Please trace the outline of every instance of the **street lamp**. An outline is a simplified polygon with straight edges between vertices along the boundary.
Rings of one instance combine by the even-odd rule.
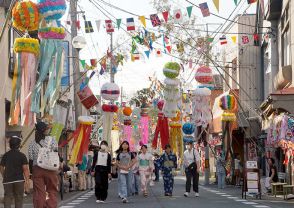
[[[75,119],[76,127],[78,124],[78,117],[82,115],[82,106],[79,98],[77,94],[79,90],[81,81],[80,68],[79,53],[86,45],[86,39],[82,36],[75,36],[72,40],[72,47],[73,45],[72,55],[74,58],[73,64],[74,68],[73,75],[74,95],[74,99],[75,115]]]

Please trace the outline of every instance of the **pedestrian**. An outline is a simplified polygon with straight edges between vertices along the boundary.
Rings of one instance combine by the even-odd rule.
[[[171,148],[172,147],[168,144],[166,145],[165,146],[165,152],[160,158],[160,165],[163,175],[164,186],[165,196],[172,196],[174,181],[175,170],[177,167],[177,159],[176,155],[172,153]]]
[[[78,169],[78,176],[79,190],[81,191],[85,191],[87,188],[87,178],[86,174],[87,166],[87,155],[85,155],[87,154],[83,155],[82,159],[82,163],[77,165]]]
[[[188,142],[186,145],[186,149],[184,153],[184,163],[186,179],[186,191],[184,194],[185,197],[188,197],[191,189],[191,182],[193,178],[193,191],[195,192],[195,196],[198,197],[199,197],[199,177],[200,161],[200,157],[199,153],[193,146],[193,142]]]
[[[90,148],[88,152],[87,167],[86,172],[87,176],[86,174],[87,184],[87,189],[89,190],[93,190],[94,186],[94,178],[91,173],[92,166],[93,162],[93,152]]]
[[[107,198],[108,194],[108,181],[111,177],[111,156],[108,151],[108,144],[107,142],[103,140],[100,145],[100,150],[95,152],[94,154],[92,166],[92,174],[95,178],[95,190],[96,202],[99,203],[104,203]]]
[[[29,161],[32,173],[33,185],[33,202],[34,208],[57,208],[58,179],[58,171],[49,170],[39,167],[37,162],[39,150],[43,147],[46,147],[57,152],[58,148],[56,140],[49,137],[48,136],[52,128],[46,122],[38,121],[35,127],[35,139],[30,143],[28,151],[29,155]]]
[[[240,186],[241,176],[241,171],[240,156],[241,155],[237,154],[235,159],[234,160],[234,170],[235,180],[235,184],[236,186]]]
[[[15,203],[15,208],[23,208],[24,189],[28,194],[29,190],[29,168],[28,161],[25,154],[21,153],[19,149],[20,148],[21,140],[18,136],[12,136],[9,141],[10,150],[4,154],[1,160],[0,167],[0,171],[3,178],[4,194],[4,208],[10,208],[14,199]]]
[[[217,155],[216,168],[217,175],[218,187],[220,189],[224,189],[225,187],[226,170],[225,167],[225,161],[223,152],[220,152],[218,156]]]
[[[154,168],[152,155],[151,154],[147,152],[147,145],[142,145],[141,148],[141,155],[140,153],[138,157],[139,163],[139,169],[141,185],[141,189],[144,196],[147,197],[148,195],[147,188],[150,181],[151,175]]]
[[[154,153],[154,171],[155,177],[154,182],[159,182],[159,178],[160,172],[159,174],[160,170],[160,158],[158,154],[156,153]]]
[[[127,198],[131,193],[131,171],[130,171],[135,162],[133,154],[131,154],[129,146],[129,144],[127,141],[123,141],[118,150],[117,151],[117,165],[119,169],[119,181],[118,181],[120,189],[120,193],[119,193],[123,203],[127,203],[128,202]]]
[[[269,174],[267,178],[266,177],[266,181],[265,185],[268,190],[270,190],[271,186],[271,183],[275,183],[278,182],[277,166],[276,168],[275,164],[275,159],[273,158],[269,158],[268,160],[269,170]]]
[[[134,160],[135,162],[131,169],[132,173],[131,172],[132,176],[131,174],[132,180],[132,195],[138,195],[139,191],[140,178],[139,169],[139,165],[138,156],[137,152],[132,152],[133,156],[134,156]]]

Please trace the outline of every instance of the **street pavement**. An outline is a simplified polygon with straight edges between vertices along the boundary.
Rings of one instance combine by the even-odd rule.
[[[228,208],[228,206],[235,208],[235,207],[242,208],[289,208],[294,208],[294,200],[285,201],[279,198],[275,198],[267,197],[260,200],[249,197],[246,200],[241,198],[241,188],[229,187],[221,191],[217,189],[215,185],[210,185],[206,186],[200,185],[200,197],[196,198],[192,192],[188,198],[184,197],[183,195],[185,188],[185,182],[184,177],[176,177],[175,184],[174,193],[172,197],[167,197],[163,196],[163,186],[162,181],[149,188],[149,197],[146,198],[141,195],[132,197],[129,198],[129,203],[125,204],[122,203],[117,194],[117,181],[110,182],[109,195],[106,204],[97,204],[93,191],[79,193],[78,195],[60,204],[59,208],[92,208],[96,207],[107,208],[116,208],[121,206],[125,208],[177,208],[193,208],[197,207],[202,208]]]

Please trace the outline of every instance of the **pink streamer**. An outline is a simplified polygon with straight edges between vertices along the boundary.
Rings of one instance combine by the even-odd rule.
[[[141,139],[140,143],[142,144],[146,144],[148,143],[149,133],[149,117],[147,116],[142,116],[140,120],[141,135]]]
[[[123,132],[123,137],[124,141],[128,141],[130,143],[131,138],[132,134],[132,127],[129,125],[124,125]]]

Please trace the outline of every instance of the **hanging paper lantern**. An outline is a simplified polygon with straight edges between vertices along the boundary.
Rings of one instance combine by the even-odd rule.
[[[125,107],[123,110],[123,114],[126,116],[130,116],[132,113],[132,109],[129,107]]]
[[[103,99],[108,100],[117,100],[120,94],[120,90],[118,85],[114,83],[106,83],[102,86],[101,91],[101,95]]]
[[[225,95],[222,97],[221,98],[219,102],[219,106],[220,106],[222,110],[234,110],[236,106],[236,100],[234,96],[232,95]]]
[[[65,0],[53,0],[55,1],[49,0],[38,0],[38,7],[40,12],[46,20],[57,20],[61,18],[64,14],[66,10],[66,4]]]
[[[160,100],[157,104],[158,109],[161,111],[163,108],[164,104],[164,100]]]
[[[205,66],[201,66],[201,67],[197,69],[195,77],[196,81],[202,84],[212,84],[213,80],[212,70],[209,67]]]
[[[232,122],[236,121],[236,115],[234,113],[224,112],[221,117],[221,120],[227,122]]]
[[[176,62],[169,62],[165,64],[164,67],[163,71],[164,75],[168,78],[173,79],[179,76],[179,74],[181,66]]]
[[[64,39],[66,35],[65,30],[64,28],[60,27],[43,27],[45,28],[40,28],[38,31],[38,37],[41,39]]]
[[[39,20],[39,12],[36,4],[31,1],[19,1],[21,2],[17,2],[13,8],[12,13],[13,28],[14,27],[21,31],[33,31],[38,30]]]
[[[190,143],[195,141],[195,140],[193,136],[188,136],[190,135],[187,136],[186,134],[183,138],[183,142],[186,143]]]
[[[190,135],[194,133],[195,129],[195,125],[191,123],[185,123],[182,128],[183,131],[186,135]]]
[[[31,38],[16,38],[14,44],[14,49],[15,53],[26,52],[32,53],[36,55],[36,56],[38,55],[40,51],[40,47],[39,42],[37,39]]]
[[[117,105],[111,105],[103,104],[102,107],[103,112],[112,112],[113,113],[118,111],[118,109]]]

